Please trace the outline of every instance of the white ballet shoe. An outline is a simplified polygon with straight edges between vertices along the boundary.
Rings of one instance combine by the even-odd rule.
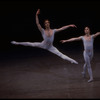
[[[73,63],[78,64],[78,62],[74,60],[70,62]]]
[[[15,41],[11,41],[12,44],[17,44],[17,42]]]
[[[93,81],[93,79],[89,79],[88,82],[88,83]]]

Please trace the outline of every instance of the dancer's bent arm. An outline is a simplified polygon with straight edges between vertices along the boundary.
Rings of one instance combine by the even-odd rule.
[[[42,28],[39,22],[39,20],[38,16],[40,13],[40,9],[38,9],[36,13],[36,24],[38,28],[40,31],[41,32],[42,32]]]
[[[56,29],[56,32],[59,32],[66,29],[70,27],[77,27],[73,24],[69,25],[67,25],[60,28]]]

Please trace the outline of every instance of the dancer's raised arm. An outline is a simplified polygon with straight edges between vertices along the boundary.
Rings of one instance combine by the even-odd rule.
[[[56,29],[56,32],[59,32],[66,29],[70,27],[77,27],[73,24],[69,25],[67,25],[60,28]]]
[[[81,40],[81,36],[79,37],[73,38],[66,40],[62,40],[59,42],[66,43],[64,42],[69,42]]]
[[[38,28],[40,31],[41,33],[42,29],[42,28],[39,22],[39,20],[38,16],[40,13],[40,9],[38,9],[36,13],[36,24]]]
[[[98,32],[92,36],[95,38],[99,35],[100,35],[100,32]]]

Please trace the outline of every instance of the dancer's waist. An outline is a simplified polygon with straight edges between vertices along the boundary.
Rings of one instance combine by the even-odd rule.
[[[46,45],[52,45],[54,43],[51,41],[44,41],[42,42]]]
[[[88,52],[93,52],[93,49],[86,49],[83,51]]]

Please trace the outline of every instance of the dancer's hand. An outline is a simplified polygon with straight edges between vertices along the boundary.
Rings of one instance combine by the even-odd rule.
[[[66,42],[66,40],[62,40],[59,42],[64,43]]]
[[[40,9],[38,9],[36,13],[36,15],[39,15],[40,13]]]
[[[77,28],[77,26],[73,24],[72,24],[70,25],[69,26],[69,27],[73,27]]]

